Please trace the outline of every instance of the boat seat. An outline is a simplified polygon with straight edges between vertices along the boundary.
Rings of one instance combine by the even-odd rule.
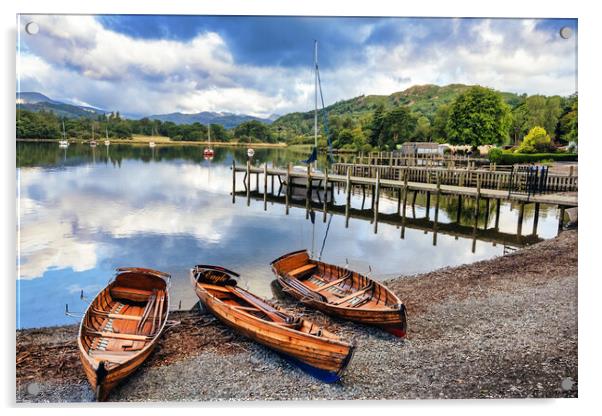
[[[299,277],[316,268],[317,266],[316,264],[312,264],[310,263],[292,270],[287,274],[291,276],[296,278]]]
[[[142,302],[147,301],[153,291],[148,290],[117,286],[112,288],[111,289],[111,296],[115,299],[119,299],[128,300],[136,302]]]
[[[350,301],[355,298],[362,295],[368,291],[372,289],[373,285],[371,284],[366,287],[362,289],[352,293],[345,297],[332,302],[335,305],[340,305],[349,301]]]
[[[133,356],[133,351],[110,351],[94,350],[90,350],[89,354],[91,357],[100,361],[108,361],[118,363],[122,362]]]

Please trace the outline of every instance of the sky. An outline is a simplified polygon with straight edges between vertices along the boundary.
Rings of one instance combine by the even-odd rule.
[[[262,117],[312,109],[314,104],[313,43],[318,40],[320,76],[326,105],[361,95],[386,95],[420,84],[446,85],[452,83],[477,84],[508,92],[565,96],[577,92],[577,19],[520,19],[352,17],[221,16],[63,15],[20,15],[17,45],[17,91],[37,91],[59,101],[111,110],[135,116],[176,112],[191,113],[203,111],[228,112]],[[30,36],[24,29],[31,20],[39,25],[39,33]],[[565,40],[558,34],[562,27],[572,28],[572,36]]]

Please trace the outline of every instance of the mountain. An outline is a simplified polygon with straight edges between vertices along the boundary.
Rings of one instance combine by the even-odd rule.
[[[459,95],[469,89],[473,85],[455,84],[440,86],[429,84],[413,86],[403,91],[393,93],[389,95],[363,95],[346,100],[340,101],[326,107],[329,116],[349,116],[355,118],[369,117],[380,104],[384,105],[386,109],[401,105],[407,105],[414,112],[427,117],[432,121],[437,108],[443,104],[449,104]],[[280,117],[272,123],[274,127],[298,134],[309,134],[313,128],[314,111],[291,113]],[[513,93],[501,92],[506,102],[512,107],[516,106],[520,101],[520,96]],[[321,122],[321,115],[319,121]]]
[[[235,127],[244,122],[254,120],[269,124],[273,121],[271,118],[262,118],[251,116],[250,115],[216,112],[207,112],[203,112],[188,114],[178,112],[167,114],[149,116],[148,118],[163,121],[163,122],[168,121],[178,124],[191,124],[197,122],[203,124],[220,124],[227,129]]]
[[[73,105],[53,100],[43,94],[36,92],[17,92],[16,97],[16,105],[17,109],[22,109],[36,112],[41,111],[49,111],[55,113],[58,117],[73,118],[85,117],[90,118],[95,118],[99,115],[103,115],[108,113],[107,111],[90,107]]]

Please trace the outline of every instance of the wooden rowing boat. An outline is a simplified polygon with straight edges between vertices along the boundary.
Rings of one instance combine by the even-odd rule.
[[[355,347],[351,344],[343,341],[334,334],[306,320],[295,316],[290,312],[275,306],[247,291],[236,286],[237,273],[217,266],[197,265],[191,271],[191,282],[203,306],[224,323],[244,335],[274,350],[312,375],[326,382],[334,382],[340,380],[340,376],[350,361]]]
[[[283,255],[271,263],[272,268],[283,291],[291,295],[305,304],[328,314],[360,323],[378,326],[399,337],[405,337],[407,329],[405,306],[396,295],[383,285],[366,276],[342,267],[312,260],[306,250],[300,250]]]
[[[78,342],[80,357],[86,375],[96,395],[98,401],[105,401],[109,393],[120,381],[128,376],[143,363],[153,350],[165,326],[169,311],[169,275],[159,271],[141,268],[119,268],[115,277],[94,299],[86,310],[79,329]]]

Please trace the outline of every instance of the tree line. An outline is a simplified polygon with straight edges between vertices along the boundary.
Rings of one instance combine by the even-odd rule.
[[[93,138],[100,139],[104,138],[131,139],[133,135],[164,136],[176,141],[207,141],[210,128],[211,140],[217,142],[227,142],[231,141],[246,142],[266,142],[271,143],[277,141],[269,126],[255,120],[245,122],[231,129],[225,129],[221,124],[212,124],[208,126],[200,123],[186,124],[178,124],[145,118],[137,120],[122,118],[118,112],[96,117],[62,118],[50,111],[34,112],[22,109],[17,109],[16,120],[16,138],[39,139],[49,139],[60,140],[64,135],[67,139],[88,140]]]
[[[407,105],[385,106],[382,102],[375,104],[371,110],[359,113],[335,114],[328,118],[328,133],[335,148],[352,150],[393,149],[406,141],[432,141],[462,145],[519,145],[533,128],[543,129],[533,133],[540,137],[549,137],[549,146],[578,141],[578,97],[576,93],[568,97],[533,95],[514,95],[512,100],[505,100],[502,94],[489,88],[474,86],[461,93],[450,102],[438,104],[434,113],[426,115],[413,110]],[[123,119],[117,112],[95,118],[61,119],[51,112],[33,112],[17,109],[17,138],[59,139],[63,136],[62,125],[64,121],[66,138],[90,139],[94,130],[97,137],[130,138],[134,135],[166,136],[177,141],[206,141],[210,127],[212,142],[286,142],[290,144],[314,144],[313,133],[309,127],[313,113],[296,113],[285,117],[295,126],[305,126],[299,134],[291,134],[291,128],[277,121],[271,126],[255,120],[245,122],[231,129],[226,129],[220,124],[203,125],[199,123],[187,124],[178,124],[145,118],[138,120]],[[324,119],[320,118],[319,145],[326,146]],[[542,148],[540,139],[537,148]],[[523,146],[527,150],[535,147]]]

